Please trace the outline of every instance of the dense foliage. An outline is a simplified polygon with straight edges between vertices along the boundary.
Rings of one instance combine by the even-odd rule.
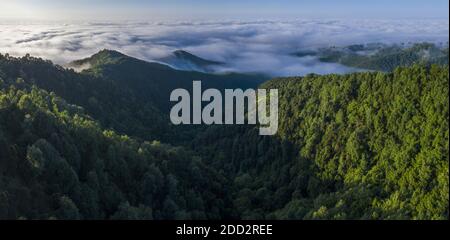
[[[196,79],[207,78],[206,85],[221,88],[251,87],[253,76],[243,86],[239,79],[250,77],[237,75],[218,76],[192,72],[183,72],[133,59],[116,52],[103,51],[89,60],[91,68],[80,73],[63,69],[48,62],[31,57],[15,58],[0,55],[0,218],[57,219],[205,219],[232,218],[259,219],[447,219],[449,206],[448,101],[449,67],[420,65],[397,69],[391,73],[376,72],[274,79],[263,84],[263,88],[278,88],[280,95],[280,126],[277,136],[259,136],[256,126],[214,126],[187,130],[171,126],[167,121],[167,101],[170,88],[189,86],[191,77]],[[177,138],[187,138],[193,140],[186,143]]]
[[[275,79],[262,85],[267,88],[278,88],[280,93],[280,128],[276,139],[258,136],[256,129],[240,128],[234,132],[214,131],[204,136],[202,140],[194,144],[207,153],[214,154],[210,158],[217,169],[229,170],[228,175],[232,175],[236,184],[235,207],[243,210],[241,218],[309,218],[342,219],[350,218],[437,219],[447,218],[449,197],[448,186],[448,139],[448,67],[434,66],[430,68],[415,66],[410,68],[399,68],[392,73],[358,73],[346,75],[309,76],[302,78]],[[208,144],[216,139],[216,144]]]
[[[126,136],[121,136],[112,131],[105,131],[79,107],[67,103],[62,99],[37,88],[21,89],[11,86],[0,91],[0,218],[28,218],[89,219],[110,218],[133,219],[153,219],[192,218],[197,219],[226,217],[224,201],[226,190],[224,180],[190,151],[180,147],[173,147],[156,142],[140,142]]]

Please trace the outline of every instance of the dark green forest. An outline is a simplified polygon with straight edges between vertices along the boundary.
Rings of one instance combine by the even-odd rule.
[[[162,64],[144,62],[106,49],[82,62],[91,64],[91,68],[79,73],[28,55],[22,58],[0,55],[0,219],[448,219],[449,195],[448,65],[417,64],[410,67],[400,67],[390,72],[375,72],[273,79],[267,82],[264,76],[229,73],[220,75],[175,70]],[[202,80],[205,87],[224,88],[279,88],[279,130],[276,136],[258,136],[258,126],[172,126],[168,118],[170,91],[175,88],[190,88],[193,80]]]

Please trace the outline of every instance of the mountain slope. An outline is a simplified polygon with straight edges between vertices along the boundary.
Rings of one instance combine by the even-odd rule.
[[[224,171],[235,183],[234,207],[239,210],[240,218],[248,219],[447,219],[449,211],[449,157],[448,146],[449,140],[448,67],[426,67],[417,65],[409,68],[398,68],[392,73],[358,73],[343,75],[310,76],[274,79],[263,84],[263,88],[276,89],[280,92],[279,129],[275,137],[259,136],[257,128],[249,126],[222,127],[212,128],[202,134],[190,146],[211,160],[208,164]]]
[[[127,56],[116,51],[104,50],[88,58],[80,60],[76,64],[83,65],[89,64],[89,68],[80,73],[55,66],[50,62],[28,56],[21,58],[0,59],[2,66],[2,71],[13,81],[20,77],[27,84],[33,84],[48,91],[54,92],[71,103],[84,107],[90,115],[101,122],[104,127],[113,129],[121,133],[135,136],[148,140],[158,139],[166,142],[191,138],[190,128],[182,133],[174,131],[174,126],[170,124],[168,112],[172,104],[169,100],[171,91],[177,88],[184,88],[190,91],[193,80],[202,80],[203,89],[210,88],[222,89],[229,88],[233,89],[238,88],[255,88],[266,77],[257,75],[231,74],[219,75],[175,70],[165,65],[157,63],[150,63]],[[179,129],[187,129],[180,126]]]
[[[201,80],[203,89],[214,88],[221,90],[239,88],[243,89],[254,88],[267,78],[261,75],[243,74],[232,73],[226,74],[211,74],[192,71],[182,71],[173,69],[163,64],[146,62],[122,54],[115,51],[103,50],[87,59],[83,60],[83,64],[88,63],[92,66],[83,72],[84,74],[102,77],[102,78],[116,82],[122,86],[130,88],[145,100],[155,102],[159,108],[166,111],[169,106],[169,97],[172,90],[179,88],[183,88],[190,91],[192,87],[192,81],[197,80]]]
[[[157,142],[142,142],[127,136],[122,136],[113,131],[106,131],[79,107],[68,103],[56,95],[34,87],[30,89],[14,84],[9,84],[1,79],[0,94],[0,219],[192,219],[214,219],[230,217],[226,208],[227,196],[219,196],[224,193],[226,183],[224,178],[213,169],[203,164],[200,158],[187,149],[161,144]]]

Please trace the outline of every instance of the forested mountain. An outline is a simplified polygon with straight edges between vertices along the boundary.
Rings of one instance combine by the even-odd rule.
[[[88,64],[90,67],[82,72],[85,75],[95,76],[116,83],[122,87],[131,88],[135,95],[143,98],[143,100],[155,103],[158,108],[162,110],[167,110],[169,106],[168,100],[172,90],[177,88],[192,89],[192,80],[201,80],[203,89],[212,88],[220,89],[235,88],[241,88],[243,89],[254,88],[265,80],[267,80],[266,76],[255,74],[240,74],[236,73],[220,74],[210,74],[193,71],[181,71],[162,64],[143,61],[127,56],[115,51],[107,50],[103,50],[87,59],[81,60],[81,65]]]
[[[170,90],[181,87],[192,88],[192,79],[205,79],[204,86],[221,89],[256,87],[262,76],[234,74],[218,75],[179,71],[161,64],[144,62],[124,55],[118,52],[106,50],[82,61],[91,65],[81,73],[65,69],[50,62],[29,56],[18,58],[0,55],[0,151],[0,218],[22,218],[97,219],[101,218],[138,219],[194,219],[231,218],[233,211],[227,209],[228,197],[226,179],[211,168],[203,164],[201,158],[189,149],[162,144],[154,139],[166,142],[178,142],[183,134],[192,135],[169,124],[168,103]]]
[[[414,64],[420,64],[429,65],[433,64],[448,65],[449,54],[448,49],[448,42],[445,47],[430,43],[416,43],[411,46],[395,45],[377,44],[364,44],[352,45],[345,47],[337,47],[323,48],[316,51],[299,51],[293,54],[298,57],[313,56],[319,57],[319,61],[337,63],[347,66],[361,69],[383,71],[389,72],[400,66],[411,66]]]
[[[173,127],[168,120],[168,95],[173,88],[190,88],[193,80],[203,80],[204,86],[222,89],[256,87],[262,76],[233,74],[217,75],[194,72],[178,71],[164,65],[134,59],[117,52],[105,50],[78,63],[88,66],[80,73],[54,65],[50,62],[28,56],[17,58],[0,55],[0,219],[18,219],[221,219],[225,218],[266,219],[449,219],[448,136],[448,66],[415,65],[388,73],[374,72],[275,79],[262,84],[262,88],[278,88],[280,95],[280,122],[278,134],[274,136],[258,136],[257,126],[214,126],[187,130]],[[190,137],[190,143],[177,139]]]
[[[186,129],[186,131],[174,133],[173,126],[169,126],[169,111],[171,104],[169,98],[171,91],[177,88],[192,89],[192,80],[202,80],[203,89],[210,88],[222,89],[231,88],[253,88],[267,78],[261,75],[255,75],[231,73],[227,74],[210,74],[191,71],[180,71],[158,63],[151,63],[136,59],[111,50],[104,50],[88,58],[74,62],[70,66],[89,66],[80,73],[57,66],[54,66],[51,62],[29,56],[19,58],[3,57],[0,61],[2,61],[2,70],[9,78],[14,80],[19,78],[27,84],[33,84],[47,91],[52,92],[72,103],[83,107],[92,116],[101,122],[103,127],[113,129],[121,133],[135,136],[147,140],[157,139],[167,141],[173,139],[190,138],[189,128],[178,127],[181,129]]]
[[[240,217],[246,219],[276,218],[281,219],[448,219],[449,199],[449,162],[448,67],[427,67],[415,65],[409,68],[398,68],[392,73],[373,72],[323,76],[311,75],[301,78],[290,78],[276,79],[263,84],[263,88],[278,89],[280,94],[280,124],[276,138],[259,136],[256,127],[239,127],[223,129],[212,129],[202,135],[191,145],[213,162],[208,163],[234,179],[235,189],[233,199],[235,208],[239,210]]]

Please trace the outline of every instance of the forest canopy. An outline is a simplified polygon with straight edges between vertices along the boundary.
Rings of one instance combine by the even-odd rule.
[[[191,84],[189,77],[203,77],[209,86],[236,87],[256,87],[261,79],[255,76],[230,75],[226,76],[180,71],[133,59],[117,53],[101,52],[95,67],[79,74],[30,55],[20,58],[0,55],[0,219],[448,219],[449,195],[448,65],[434,65],[422,64],[397,68],[391,72],[368,72],[339,75],[334,74],[272,79],[259,87],[279,90],[279,130],[276,136],[259,136],[256,126],[216,126],[185,129],[172,127],[167,118],[168,107],[159,99],[181,84]],[[164,81],[167,77],[176,77],[172,82]]]

